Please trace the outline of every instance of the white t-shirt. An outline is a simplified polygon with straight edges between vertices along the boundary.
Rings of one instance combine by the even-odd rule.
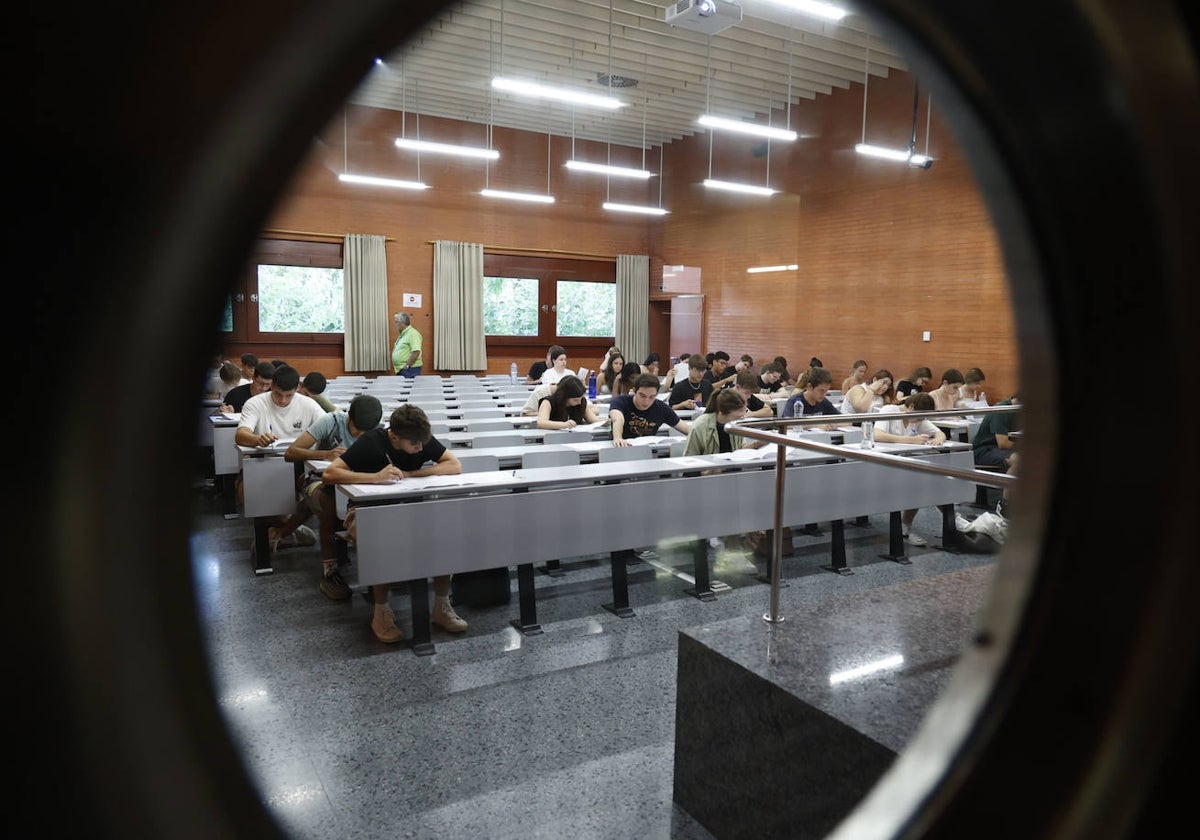
[[[532,391],[530,396],[522,409],[522,416],[538,416],[538,406],[541,399],[551,394],[551,390],[549,385],[538,385]]]
[[[257,435],[270,433],[281,439],[294,439],[324,416],[325,412],[315,400],[297,392],[286,407],[279,407],[272,398],[272,392],[269,391],[249,398],[243,406],[239,428],[246,428]]]
[[[860,413],[853,406],[848,398],[850,391],[848,391],[839,404],[839,408],[842,414],[855,414]],[[882,396],[877,394],[872,394],[871,403],[868,410],[871,412],[878,412],[884,406],[884,400]],[[857,386],[852,386],[851,391]]]
[[[565,369],[559,373],[555,368],[551,367],[544,372],[540,381],[543,385],[556,383],[564,377],[568,375],[575,375],[575,371]]]
[[[914,422],[906,427],[902,416],[895,419],[881,419],[876,421],[875,428],[889,434],[902,436],[937,435],[938,429],[929,420],[923,419]],[[885,405],[880,408],[878,413],[882,415],[903,414],[900,405]]]

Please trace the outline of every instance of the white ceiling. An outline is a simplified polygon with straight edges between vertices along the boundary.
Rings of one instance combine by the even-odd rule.
[[[871,76],[886,76],[890,69],[906,69],[906,64],[869,21],[853,12],[836,24],[782,8],[771,0],[741,0],[742,21],[712,36],[666,24],[663,0],[467,0],[455,5],[370,73],[350,99],[351,103],[635,147],[652,147],[706,130],[695,123],[701,113],[765,123],[772,108],[785,115],[773,121],[801,131],[802,103],[863,80],[868,51]],[[500,74],[603,93],[610,69],[615,81],[612,93],[629,104],[614,112],[528,99],[491,90],[490,79]],[[618,77],[637,81],[633,86],[619,86]],[[416,137],[417,125],[407,125],[406,136]],[[421,139],[439,139],[422,133]]]

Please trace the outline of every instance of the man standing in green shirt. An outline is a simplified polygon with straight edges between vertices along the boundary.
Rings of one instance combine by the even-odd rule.
[[[411,324],[411,317],[405,313],[398,313],[393,317],[399,334],[392,350],[392,363],[396,374],[409,378],[413,378],[421,375],[423,362],[422,355],[422,336]]]

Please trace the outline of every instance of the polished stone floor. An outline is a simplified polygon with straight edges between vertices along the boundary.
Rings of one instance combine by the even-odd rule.
[[[630,602],[637,615],[623,620],[599,606],[612,598],[607,557],[567,558],[561,578],[538,574],[538,616],[545,634],[523,638],[508,623],[516,614],[515,580],[511,605],[459,610],[472,628],[458,638],[434,629],[435,655],[418,658],[405,643],[386,647],[369,630],[371,607],[359,593],[347,602],[330,602],[318,591],[319,553],[316,547],[280,549],[271,575],[255,577],[249,557],[250,523],[223,518],[219,498],[198,487],[192,552],[198,610],[205,630],[219,704],[267,808],[293,838],[706,838],[712,836],[672,801],[677,650],[679,631],[765,613],[770,592],[733,538],[724,549],[711,549],[714,579],[725,585],[716,601],[702,602],[687,595],[691,558],[683,543],[658,546],[659,558],[630,565]],[[887,549],[887,517],[871,516],[868,526],[846,528],[849,577],[827,572],[829,536],[796,535],[796,556],[784,560],[783,615],[838,598],[871,592],[870,602],[887,612],[889,587],[994,564],[994,556],[948,553],[935,548],[940,515],[930,508],[919,513],[915,527],[931,540],[928,548],[907,547],[911,566],[879,558]],[[408,596],[400,587],[391,599],[400,626],[408,632]]]

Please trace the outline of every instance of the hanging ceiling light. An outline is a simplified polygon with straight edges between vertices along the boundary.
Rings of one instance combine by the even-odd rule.
[[[762,196],[771,196],[777,191],[766,186],[760,186],[736,182],[723,181],[712,178],[713,134],[709,131],[709,142],[708,177],[703,182],[704,187],[723,191]],[[706,110],[711,102],[711,34],[708,38],[708,51],[706,75],[707,89],[706,95],[707,99]],[[790,70],[789,72],[789,96],[790,94]]]
[[[448,144],[403,138],[396,138],[395,143],[397,148],[413,151],[457,156],[462,157],[495,160],[499,158],[499,151],[492,149],[479,147]]]
[[[352,184],[414,190],[422,190],[429,189],[427,185],[419,180],[412,181],[348,173],[348,122],[346,110],[343,109],[343,149],[344,155],[343,172],[338,175],[339,182]],[[418,179],[419,177],[419,160],[418,162]]]
[[[486,188],[480,191],[481,195],[492,198],[523,201],[535,203],[544,203],[548,204],[556,202],[554,196],[545,194],[507,191]]]
[[[746,272],[751,274],[762,273],[767,273],[789,271],[794,271],[798,270],[798,264],[783,265],[763,266],[747,268]]]
[[[613,110],[623,107],[625,103],[613,97],[601,96],[567,88],[554,87],[526,80],[496,76],[491,83],[494,89],[522,95],[574,104]]]
[[[785,141],[795,141],[798,135],[795,131],[739,121],[705,114],[696,121],[701,125],[712,128]]]
[[[821,2],[817,0],[772,0],[775,4],[817,17],[833,21],[839,21],[847,15],[848,11],[832,4]]]
[[[571,170],[609,175],[615,177],[632,178],[646,180],[653,176],[649,170],[601,164],[572,159],[565,162],[565,167]]]
[[[616,212],[624,212],[638,214],[658,216],[664,216],[670,212],[664,208],[645,205],[633,205],[607,201],[602,204],[603,209]]]
[[[928,155],[928,120],[926,139],[926,154],[915,154],[916,133],[919,95],[918,86],[914,82],[914,96],[912,116],[912,129],[908,147],[904,149],[877,146],[865,143],[867,106],[867,90],[869,79],[869,53],[870,43],[868,34],[865,54],[862,141],[854,146],[856,153],[866,156],[906,163],[913,168],[930,169],[934,159]]]

